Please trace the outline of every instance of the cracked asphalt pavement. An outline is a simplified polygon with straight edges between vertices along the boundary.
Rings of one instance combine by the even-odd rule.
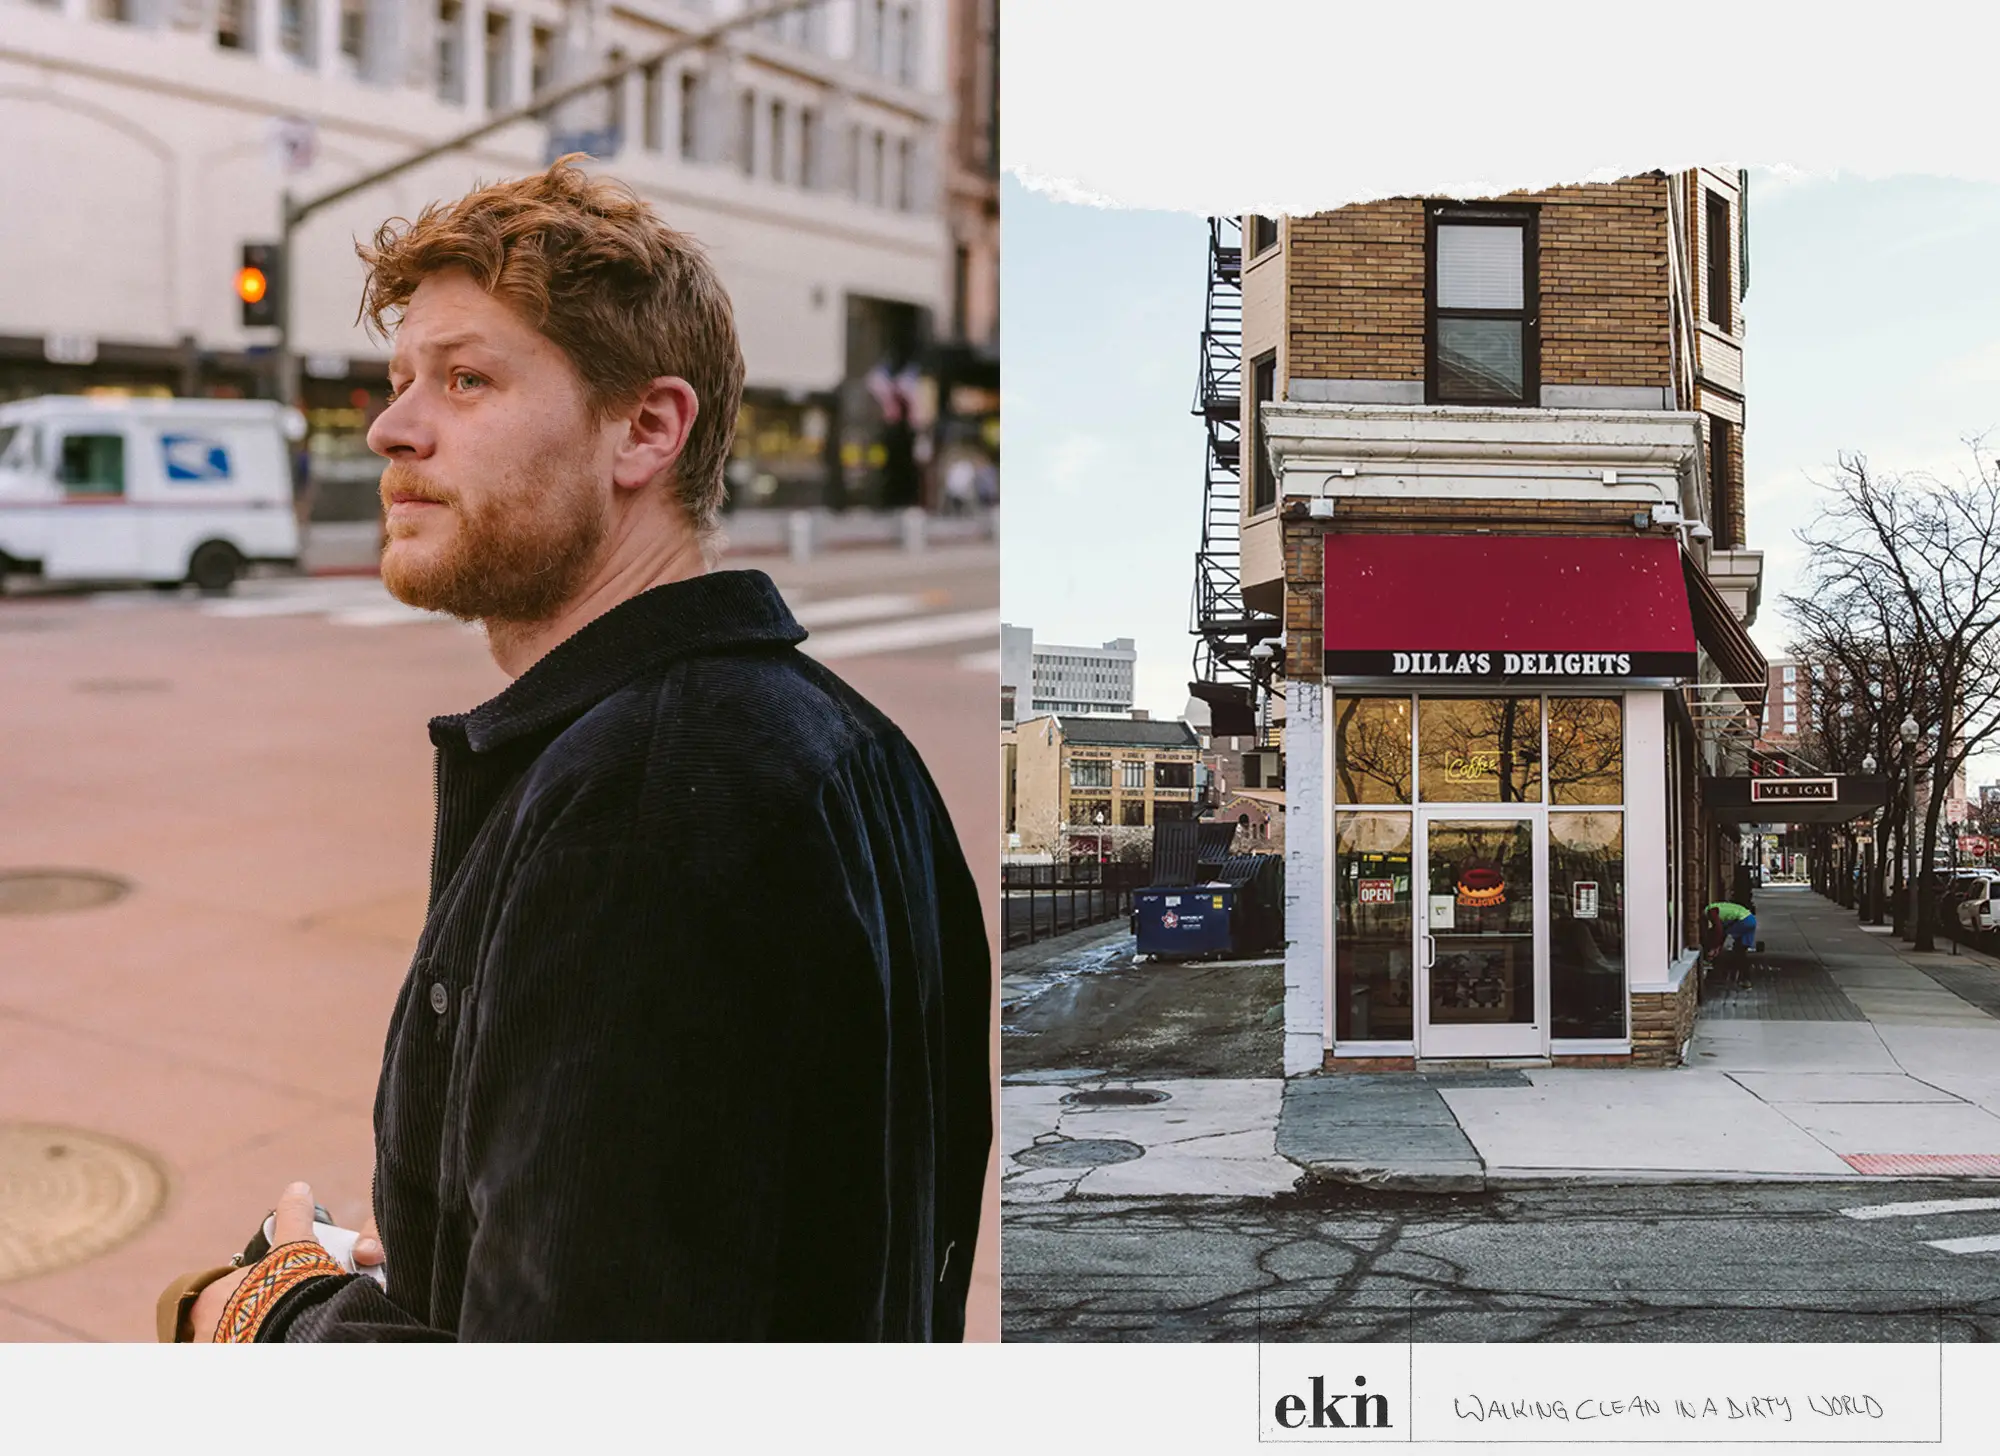
[[[1619,1186],[1458,1194],[1395,1193],[1333,1184],[1260,1199],[1109,1198],[1011,1206],[1004,1211],[1003,1338],[1010,1340],[1602,1342],[1606,1341],[1983,1342],[2000,1337],[2000,1252],[1951,1252],[1932,1245],[2000,1231],[2000,1187],[1879,1181],[1862,1183]],[[1842,1210],[1928,1201],[1951,1205],[1928,1213],[1859,1220]],[[1969,1206],[1984,1192],[1995,1209]]]

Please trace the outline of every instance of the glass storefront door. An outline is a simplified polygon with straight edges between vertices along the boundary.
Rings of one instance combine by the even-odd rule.
[[[1415,896],[1418,939],[1415,1036],[1418,1056],[1426,1058],[1529,1057],[1546,1053],[1545,901],[1537,889],[1545,877],[1542,815],[1458,808],[1418,813],[1420,892]]]

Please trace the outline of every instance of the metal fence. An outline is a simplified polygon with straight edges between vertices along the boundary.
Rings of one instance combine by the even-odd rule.
[[[1149,866],[1087,862],[1070,865],[1003,865],[1003,935],[1005,948],[1029,945],[1077,930],[1131,917],[1133,892],[1147,883]]]

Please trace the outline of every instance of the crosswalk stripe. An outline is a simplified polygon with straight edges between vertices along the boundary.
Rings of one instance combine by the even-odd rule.
[[[890,617],[909,616],[921,610],[926,603],[923,597],[913,594],[890,594],[884,593],[803,602],[792,607],[793,614],[800,623],[810,629]]]
[[[1945,1252],[1957,1254],[1987,1253],[2000,1251],[2000,1235],[1982,1236],[1930,1241],[1925,1241],[1927,1245]]]
[[[1899,1217],[1919,1217],[1941,1214],[2000,1210],[2000,1198],[1962,1198],[1880,1204],[1840,1209],[1841,1215],[1858,1220],[1875,1220]]]
[[[818,658],[827,660],[889,652],[998,635],[1000,621],[998,608],[913,618],[896,622],[855,628],[809,637],[800,649]]]

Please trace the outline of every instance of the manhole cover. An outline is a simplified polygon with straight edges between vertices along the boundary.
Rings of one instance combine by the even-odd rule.
[[[56,913],[81,910],[108,904],[123,897],[131,888],[128,882],[110,875],[87,871],[49,870],[0,871],[0,915],[18,915]]]
[[[1017,1162],[1033,1167],[1089,1167],[1131,1161],[1144,1155],[1144,1148],[1137,1144],[1120,1140],[1065,1139],[1034,1145],[1014,1155]]]
[[[1108,1088],[1073,1092],[1061,1098],[1063,1104],[1083,1108],[1141,1106],[1168,1101],[1170,1094],[1152,1089],[1126,1088]]]
[[[160,1208],[167,1188],[164,1174],[148,1156],[114,1139],[72,1128],[0,1123],[0,1284],[87,1261],[111,1248],[144,1226]]]

